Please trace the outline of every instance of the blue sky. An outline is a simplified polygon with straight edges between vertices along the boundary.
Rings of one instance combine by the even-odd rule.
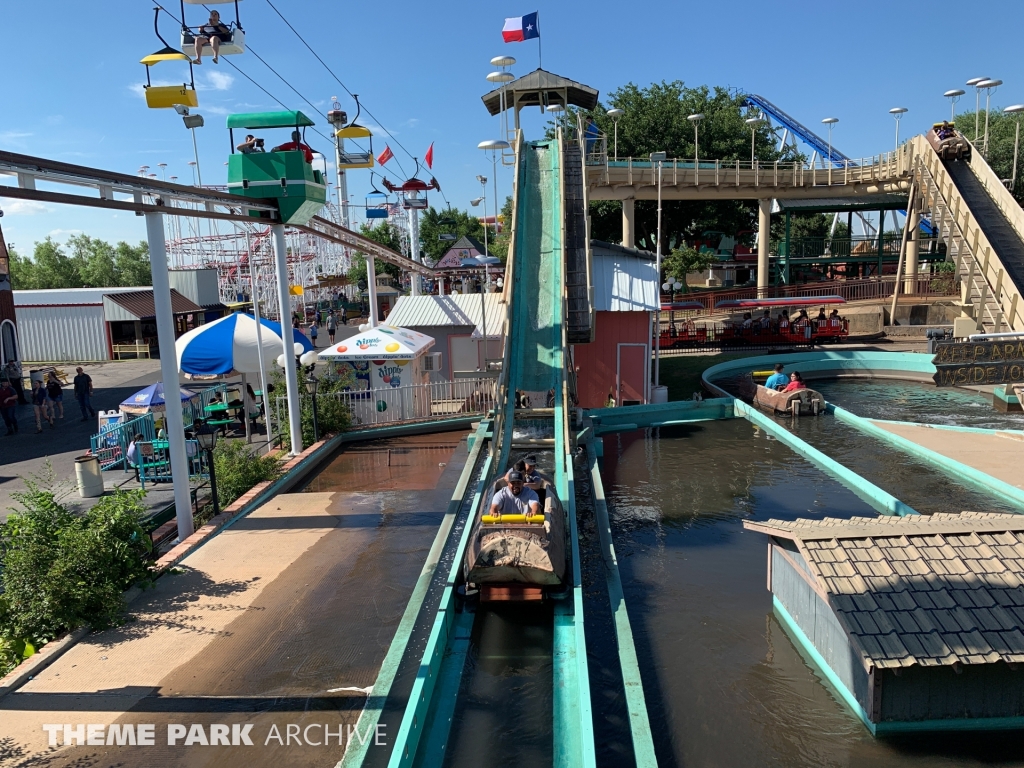
[[[522,75],[537,67],[536,43],[503,44],[500,32],[504,17],[540,10],[544,68],[608,92],[625,83],[680,79],[688,83],[738,87],[762,94],[813,128],[827,115],[841,118],[832,135],[835,145],[853,158],[891,149],[895,136],[890,107],[907,106],[902,135],[919,132],[950,111],[942,93],[982,74],[1006,81],[993,97],[993,106],[1024,102],[1024,77],[1008,29],[1021,23],[1020,1],[989,0],[980,14],[948,0],[921,3],[863,0],[840,13],[827,11],[831,4],[801,0],[692,2],[581,3],[468,1],[364,3],[312,0],[274,0],[276,4],[345,83],[412,154],[420,156],[435,141],[435,174],[452,204],[464,208],[479,191],[476,174],[491,175],[491,163],[475,145],[498,134],[498,124],[481,105],[491,56],[510,54],[519,59],[513,74]],[[53,0],[47,4],[5,2],[1,11],[4,29],[41,32],[7,35],[0,65],[0,149],[131,173],[143,165],[168,164],[166,174],[190,179],[191,137],[173,110],[147,110],[139,89],[146,73],[138,58],[160,47],[152,31],[152,3],[142,0],[107,0],[90,3]],[[243,25],[253,49],[322,110],[336,94],[351,117],[355,105],[263,0],[240,2]],[[227,64],[206,62],[196,69],[206,127],[197,132],[204,182],[223,184],[228,143],[224,114],[280,107]],[[144,238],[143,220],[129,214],[1,200],[5,238],[23,252],[50,233],[61,240],[75,230],[110,240]],[[231,58],[245,72],[291,108],[313,110],[251,54]],[[358,203],[369,188],[369,171],[350,172],[350,192]],[[408,172],[413,162],[392,140],[375,138],[375,151],[388,142]],[[538,138],[543,124],[537,113],[524,121],[527,138]],[[153,78],[177,79],[179,64],[158,65]],[[499,196],[511,191],[510,171],[500,170]],[[164,17],[161,29],[173,43],[176,24]],[[191,5],[189,19],[197,24],[205,11]],[[330,150],[328,143],[312,134],[315,148]],[[392,161],[387,168],[391,179],[400,173]],[[225,17],[233,16],[232,6],[221,6]]]

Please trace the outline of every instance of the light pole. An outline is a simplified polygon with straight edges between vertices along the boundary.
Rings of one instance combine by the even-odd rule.
[[[1019,116],[1016,121],[1013,162],[1010,186],[1011,193],[1014,191],[1016,183],[1019,148],[1020,126]],[[1005,114],[1019,115],[1024,109],[1024,104],[1008,106],[1003,110]]]
[[[894,117],[896,124],[896,132],[895,147],[898,152],[899,145],[899,131],[900,121],[908,109],[904,107],[896,107],[889,110],[889,113]]]
[[[216,483],[214,454],[214,450],[217,442],[218,430],[205,421],[201,425],[197,430],[196,435],[197,439],[201,448],[206,452],[209,472],[211,493],[215,516],[220,514],[219,502]]]
[[[510,142],[503,140],[486,140],[478,144],[478,148],[487,151],[491,151],[492,167],[492,175],[494,195],[495,223],[495,236],[497,239],[498,231],[498,227],[497,212],[499,207],[497,189],[497,178],[496,167],[498,152],[506,150],[511,148]]]
[[[662,151],[649,154],[651,162],[657,164],[658,173],[657,178],[657,194],[656,256],[657,283],[661,283],[662,255],[662,166],[667,157],[667,153]],[[657,304],[655,330],[655,360],[654,383],[655,388],[660,387],[660,343],[661,321],[661,299],[659,290],[656,303]]]
[[[832,169],[833,165],[832,160],[832,130],[834,125],[839,122],[839,119],[834,117],[827,117],[822,120],[822,123],[828,125],[828,183],[831,187],[832,181]]]
[[[484,239],[485,254],[489,256],[488,237],[488,231],[486,221],[486,193],[484,191],[481,197],[475,198],[469,202],[474,207],[478,207],[482,202],[484,205],[483,225]],[[485,185],[486,180],[484,182]]]
[[[751,130],[751,166],[754,167],[756,160],[756,147],[755,143],[756,133],[756,128],[765,121],[763,117],[752,117],[745,120],[745,124],[749,126]]]
[[[313,428],[314,434],[313,443],[319,442],[317,401],[317,393],[319,381],[316,377],[311,374],[306,379],[305,384],[307,392],[311,398],[312,406]]]
[[[989,79],[986,77],[976,77],[966,81],[966,85],[969,86],[974,87],[976,91],[976,120],[974,142],[976,143],[979,137],[980,96],[980,89],[979,84]]]
[[[699,176],[699,160],[698,137],[698,127],[699,123],[705,116],[701,113],[688,115],[687,120],[693,124],[694,128],[694,157],[695,185],[697,185]],[[660,194],[660,164],[659,166],[659,196]],[[653,153],[656,154],[664,154],[662,153]],[[663,156],[662,163],[664,158]]]
[[[608,110],[606,114],[613,120],[614,132],[614,153],[613,157],[616,162],[618,161],[617,148],[617,124],[619,119],[624,115],[624,111],[622,109],[614,108]]]
[[[990,103],[991,92],[1000,86],[1003,81],[996,79],[989,79],[978,83],[977,88],[986,90],[986,113],[985,128],[983,144],[983,154],[988,158],[989,142],[989,125]]]
[[[949,98],[951,102],[951,123],[955,123],[955,105],[966,92],[962,89],[952,89],[954,90],[949,90],[944,93],[944,97]]]

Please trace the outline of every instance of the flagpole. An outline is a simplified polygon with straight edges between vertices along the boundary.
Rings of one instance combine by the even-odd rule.
[[[537,12],[537,17],[538,49],[539,69],[542,69],[542,53],[541,38],[539,30],[539,12]]]

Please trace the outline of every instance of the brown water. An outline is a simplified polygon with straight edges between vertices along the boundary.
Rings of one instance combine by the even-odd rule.
[[[642,431],[606,437],[602,473],[609,502],[614,535],[660,766],[927,766],[1024,765],[1024,740],[1013,734],[950,734],[877,741],[809,666],[774,616],[766,583],[766,537],[740,528],[743,519],[875,515],[864,502],[784,446],[756,431],[743,419],[661,430],[660,439]]]

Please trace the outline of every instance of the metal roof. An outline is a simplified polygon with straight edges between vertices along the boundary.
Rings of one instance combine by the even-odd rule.
[[[594,307],[596,311],[655,311],[659,308],[658,277],[654,254],[598,241],[592,241],[592,270],[594,294]]]
[[[129,320],[140,320],[155,317],[155,311],[153,289],[105,295],[103,299],[105,314],[108,321]],[[176,315],[183,314],[202,313],[204,309],[174,289],[170,290],[172,312]]]
[[[28,306],[51,305],[63,306],[84,305],[102,305],[103,297],[109,294],[130,292],[144,290],[142,287],[107,287],[103,288],[36,289],[13,291],[15,306]]]
[[[255,129],[264,129],[286,127],[298,127],[313,126],[314,122],[301,111],[278,111],[234,114],[227,117],[226,127],[230,129],[238,128]]]
[[[387,322],[392,325],[416,329],[451,326],[474,327],[474,335],[482,335],[481,320],[481,294],[474,294],[401,296],[388,316]],[[499,337],[503,330],[506,308],[501,293],[484,294],[487,311],[486,320],[488,338]]]
[[[794,542],[807,564],[813,587],[834,611],[866,667],[888,668],[1024,661],[1024,515],[966,512],[920,516],[744,522],[744,528]]]
[[[486,94],[481,98],[491,115],[497,115],[501,110],[501,94],[504,90],[506,95],[505,108],[509,109],[515,106],[533,106],[559,104],[566,106],[562,91],[567,95],[568,104],[592,111],[598,104],[598,91],[588,86],[541,69],[538,69]],[[513,93],[517,94],[514,100],[508,96]]]
[[[806,213],[817,212],[871,211],[888,210],[905,210],[909,198],[905,195],[881,193],[857,196],[808,199],[789,199],[777,198],[776,203],[780,211],[790,211]],[[842,172],[833,170],[833,175]]]

